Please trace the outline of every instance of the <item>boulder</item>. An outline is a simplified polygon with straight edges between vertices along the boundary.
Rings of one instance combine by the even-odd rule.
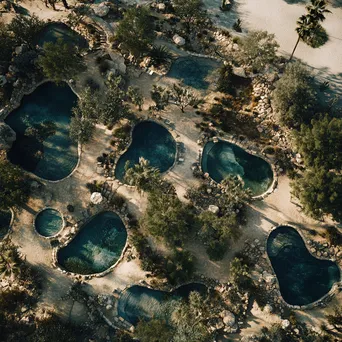
[[[185,45],[185,39],[177,34],[176,34],[173,36],[173,40],[176,45],[181,46]]]
[[[167,6],[163,3],[158,3],[157,5],[157,9],[162,12],[165,11],[166,7]]]
[[[284,319],[283,321],[282,319],[281,325],[283,329],[285,329],[289,327],[290,325],[290,321],[286,319]]]
[[[12,146],[13,143],[16,139],[16,134],[12,128],[5,123],[4,122],[0,122],[0,150],[4,150],[8,151]]]
[[[276,281],[276,277],[273,275],[265,271],[262,274],[262,276],[266,283],[270,284],[274,284]]]
[[[92,7],[93,10],[96,16],[100,17],[104,17],[108,14],[109,10],[109,8],[106,4],[102,3],[98,4],[94,4]]]
[[[235,315],[231,312],[227,310],[226,310],[222,313],[223,319],[223,323],[227,326],[232,327],[236,324],[236,320]]]
[[[233,67],[233,73],[238,76],[245,78],[247,78],[244,68],[240,67]]]
[[[215,214],[217,214],[219,211],[219,207],[215,205],[209,205],[208,210],[209,211]]]

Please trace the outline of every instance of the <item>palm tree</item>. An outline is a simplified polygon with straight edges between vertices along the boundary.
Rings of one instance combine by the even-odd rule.
[[[12,281],[14,279],[16,275],[20,273],[20,269],[18,251],[14,248],[10,248],[12,249],[7,249],[0,252],[0,278],[5,278],[9,277]]]
[[[321,21],[322,23],[325,19],[325,13],[332,13],[326,7],[327,5],[325,0],[311,0],[311,4],[306,6],[307,14],[300,17],[297,22],[296,32],[298,33],[298,38],[289,60],[291,61],[298,44],[301,39],[305,41],[309,37],[314,33],[318,26]]]
[[[161,181],[159,169],[151,166],[150,165],[149,161],[140,156],[139,163],[130,168],[129,166],[129,162],[126,163],[125,168],[126,171],[124,180],[128,184],[132,186],[136,186],[140,191],[149,191],[153,189]]]

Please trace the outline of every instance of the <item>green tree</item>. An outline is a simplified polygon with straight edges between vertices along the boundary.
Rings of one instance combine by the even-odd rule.
[[[177,16],[182,19],[189,34],[194,26],[202,23],[202,21],[206,18],[206,14],[203,8],[203,2],[200,0],[190,0],[186,1],[180,0],[173,0],[173,5]]]
[[[100,122],[106,125],[113,125],[121,119],[126,117],[129,113],[128,106],[124,103],[124,99],[126,95],[120,86],[122,79],[121,77],[114,77],[110,75],[106,83],[107,87],[105,94],[105,101],[102,102],[98,115]]]
[[[164,274],[168,281],[172,285],[181,284],[189,280],[193,274],[194,270],[194,264],[195,260],[193,256],[189,251],[181,250],[176,249],[171,256],[167,258],[164,267]]]
[[[150,193],[149,192],[147,209],[141,221],[142,226],[146,228],[150,233],[152,235],[158,238],[163,238],[167,243],[171,245],[178,241],[183,241],[188,236],[190,229],[190,224],[192,220],[192,216],[190,210],[176,196],[163,193],[159,191],[155,191]]]
[[[296,179],[292,184],[293,190],[293,194],[299,199],[303,206],[305,212],[316,218],[320,218],[325,214],[331,214],[333,218],[339,222],[342,218],[342,176],[341,174],[326,170],[324,167],[316,167],[314,168],[305,170],[302,176]]]
[[[168,105],[170,96],[170,90],[161,86],[153,85],[153,87],[151,93],[151,98],[155,103],[156,104],[155,107],[157,110],[162,110]]]
[[[135,335],[139,340],[141,342],[165,342],[172,341],[172,334],[173,336],[172,328],[165,323],[167,322],[157,319],[153,319],[149,321],[140,321],[137,326],[135,330]]]
[[[329,324],[331,324],[334,328],[336,330],[339,332],[342,332],[342,310],[340,307],[336,307],[334,310],[333,314],[328,314],[326,317],[327,320]]]
[[[250,65],[254,70],[259,71],[263,70],[267,64],[271,64],[275,61],[276,57],[277,50],[279,46],[275,39],[275,34],[270,34],[266,31],[257,31],[249,31],[246,37],[240,40],[240,50],[238,51],[236,56],[240,63]]]
[[[250,270],[248,265],[246,264],[242,258],[239,258],[235,257],[230,264],[230,277],[232,280],[237,286],[245,289],[246,288],[245,284],[250,281],[249,274]]]
[[[0,22],[0,66],[7,66],[11,59],[13,50],[15,43],[12,36],[10,35],[8,27],[2,22]]]
[[[78,115],[76,115],[71,118],[69,134],[71,139],[75,142],[79,142],[80,144],[84,144],[88,142],[93,136],[95,132],[95,125],[94,121],[87,119],[89,118],[84,118]]]
[[[17,15],[8,26],[8,30],[13,32],[13,40],[16,45],[27,44],[32,50],[34,47],[34,43],[37,36],[44,26],[44,22],[40,20],[37,16],[33,15],[31,16]]]
[[[154,36],[154,25],[151,19],[149,10],[145,7],[141,6],[142,7],[134,7],[130,8],[125,12],[124,17],[120,22],[116,30],[116,39],[120,42],[122,47],[126,50],[130,52],[135,58],[139,58],[143,53],[148,51],[150,45],[152,44]]]
[[[151,167],[149,161],[140,156],[139,163],[130,168],[129,162],[128,160],[125,166],[125,170],[126,170],[124,179],[125,183],[126,183],[132,186],[136,186],[140,191],[151,191],[155,189],[160,185],[161,181],[160,173],[158,168]]]
[[[327,170],[334,169],[340,170],[342,163],[342,118],[331,118],[327,115],[318,119],[314,119],[311,121],[311,125],[302,125],[300,131],[294,131],[298,151],[303,155],[306,167],[323,167]]]
[[[309,122],[313,116],[317,103],[316,94],[313,83],[313,78],[308,69],[298,62],[287,65],[284,74],[280,80],[276,83],[276,87],[273,93],[274,105],[276,109],[281,115],[281,121],[289,127],[298,127],[300,124]]]
[[[173,86],[170,91],[170,97],[174,100],[176,105],[181,109],[182,113],[184,113],[184,109],[189,106],[194,106],[198,104],[198,100],[189,88],[185,87],[181,85],[173,84]]]
[[[219,78],[217,84],[217,90],[221,92],[229,94],[234,95],[235,91],[234,92],[233,78],[234,80],[233,68],[231,64],[225,64],[220,68],[219,73]]]
[[[141,93],[138,87],[134,87],[130,86],[128,88],[127,94],[131,100],[134,105],[138,106],[139,111],[143,110],[142,109],[142,106],[144,102],[144,98]]]
[[[325,21],[325,13],[332,13],[326,8],[327,4],[325,0],[311,0],[311,4],[306,6],[307,14],[300,17],[297,22],[296,33],[297,31],[298,37],[295,46],[290,57],[290,61],[292,59],[297,47],[300,40],[307,41],[308,38],[314,34],[321,22]]]
[[[27,202],[29,193],[29,187],[27,179],[22,170],[18,167],[13,165],[0,155],[0,209],[6,210],[11,207],[19,206]]]
[[[6,245],[2,244],[0,248],[0,278],[9,278],[13,281],[20,272],[21,258],[20,260],[19,254],[16,247],[14,246],[7,239],[7,241]]]
[[[38,64],[41,68],[45,76],[50,79],[57,83],[60,83],[65,80],[75,77],[80,72],[85,70],[85,65],[82,59],[79,55],[76,47],[73,45],[65,43],[62,39],[58,39],[56,43],[48,42],[44,43],[42,55],[38,59]]]
[[[189,302],[183,302],[178,306],[173,314],[172,319],[176,331],[173,338],[173,342],[182,342],[186,341],[191,342],[202,342],[210,340],[209,337],[210,336],[207,327],[207,322],[210,316],[210,308],[206,300],[197,292],[191,292],[189,296]]]
[[[200,225],[199,236],[204,243],[207,244],[207,252],[211,260],[218,260],[222,259],[229,245],[229,241],[236,241],[240,237],[241,233],[238,226],[237,221],[236,215],[227,215],[220,217],[212,212],[208,211],[203,211],[199,216],[199,221]]]

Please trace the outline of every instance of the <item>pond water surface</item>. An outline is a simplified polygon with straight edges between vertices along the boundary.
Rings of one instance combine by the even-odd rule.
[[[69,136],[71,109],[76,103],[77,98],[69,86],[65,85],[58,86],[53,83],[49,82],[41,85],[31,94],[24,97],[19,108],[10,113],[5,122],[17,133],[17,138],[8,154],[9,159],[12,163],[17,164],[27,170],[44,179],[55,181],[63,178],[69,175],[77,165],[78,159],[78,153],[77,144],[72,141]],[[46,124],[53,124],[53,129],[47,135]]]
[[[57,234],[63,227],[63,219],[59,211],[56,210],[51,208],[47,208],[47,209],[42,210],[37,216],[35,220],[35,228],[39,234],[45,237],[51,237]]]
[[[115,178],[119,179],[122,183],[124,180],[126,162],[129,161],[129,165],[132,167],[139,162],[139,158],[142,157],[149,161],[151,166],[158,168],[162,172],[166,171],[174,164],[176,153],[176,144],[174,139],[168,130],[163,126],[151,121],[143,121],[135,126],[132,135],[132,141],[127,151],[119,158],[115,170]]]
[[[273,172],[270,164],[261,158],[253,155],[236,145],[225,141],[220,141],[216,143],[210,141],[204,146],[201,164],[204,173],[209,173],[209,176],[214,180],[219,183],[229,175],[240,176],[244,182],[246,188],[250,188],[254,196],[260,195],[268,190],[273,181]]]
[[[60,249],[57,254],[57,259],[59,264],[69,271],[80,274],[90,274],[103,272],[116,263],[120,257],[125,246],[127,238],[127,231],[121,219],[116,213],[107,211],[98,214],[93,217],[82,227],[73,240],[66,246]]]
[[[149,320],[153,318],[160,319],[167,321],[170,320],[172,312],[173,312],[180,301],[189,297],[190,292],[197,291],[203,295],[207,294],[208,289],[205,285],[198,283],[193,283],[181,286],[172,292],[168,292],[157,290],[155,290],[142,286],[135,285],[125,290],[121,295],[118,302],[118,311],[119,315],[132,324],[135,325],[141,320]]]
[[[207,58],[195,57],[180,57],[174,61],[167,76],[171,78],[175,78],[183,82],[186,86],[190,86],[196,89],[200,90],[204,90],[208,88],[210,84],[210,77],[213,72],[220,67],[220,63],[212,59]]]
[[[340,281],[340,271],[336,263],[328,260],[321,260],[316,258],[309,253],[301,236],[294,228],[287,226],[280,226],[271,232],[267,241],[267,252],[279,283],[281,293],[283,298],[288,304],[295,305],[306,305],[316,301],[329,292],[335,282]]]

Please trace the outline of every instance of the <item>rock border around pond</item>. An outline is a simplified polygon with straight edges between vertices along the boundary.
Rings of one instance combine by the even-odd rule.
[[[342,290],[342,276],[341,261],[342,260],[338,261],[334,258],[323,258],[319,256],[312,254],[305,237],[301,231],[299,226],[295,224],[287,222],[284,222],[272,227],[268,233],[265,242],[266,259],[269,266],[272,271],[274,277],[276,282],[276,289],[278,297],[285,306],[291,309],[296,310],[308,310],[316,308],[321,306],[325,304],[324,302],[330,299]],[[335,282],[330,291],[323,296],[317,300],[309,304],[303,305],[293,305],[286,302],[281,294],[279,282],[276,274],[274,270],[270,259],[267,252],[267,242],[269,237],[272,232],[282,226],[284,226],[292,228],[296,230],[302,239],[307,249],[308,253],[317,259],[330,261],[335,263],[339,269],[340,273],[340,282]]]
[[[52,267],[58,269],[61,273],[71,277],[77,280],[89,280],[93,278],[99,278],[104,276],[108,274],[113,271],[116,267],[126,256],[128,250],[131,246],[130,242],[132,235],[129,223],[129,219],[127,217],[127,213],[121,211],[117,208],[109,205],[108,203],[104,203],[103,205],[99,205],[95,207],[92,207],[94,210],[88,218],[77,223],[72,227],[74,230],[67,239],[57,246],[52,249]],[[121,220],[126,230],[127,234],[126,242],[123,248],[120,256],[118,260],[111,266],[104,271],[103,272],[87,274],[80,274],[69,271],[64,268],[58,261],[57,255],[59,250],[67,246],[77,235],[86,224],[95,216],[106,211],[110,211],[116,214]]]
[[[42,85],[49,82],[54,83],[51,79],[45,79],[39,82],[31,84],[28,88],[22,88],[15,94],[11,97],[10,103],[1,109],[0,110],[0,120],[3,120],[15,110],[19,108],[21,104],[24,97],[31,94]],[[29,175],[34,179],[39,180],[43,182],[58,183],[70,177],[74,174],[78,168],[81,161],[82,146],[79,142],[77,145],[78,153],[78,158],[77,163],[73,169],[70,174],[63,178],[58,180],[50,180],[40,177],[36,175],[32,172],[22,169],[23,172]],[[79,95],[73,87],[70,80],[64,80],[64,81],[74,94],[79,98]]]
[[[64,216],[61,210],[51,207],[47,206],[38,211],[35,215],[33,219],[33,225],[32,223],[35,232],[39,237],[44,239],[46,240],[50,240],[55,238],[59,236],[62,232],[66,226],[66,221]],[[56,211],[59,213],[62,219],[62,226],[58,232],[54,235],[50,236],[45,236],[40,234],[36,228],[36,220],[39,214],[48,209]]]
[[[198,157],[199,169],[204,176],[205,174],[202,168],[202,162],[204,146],[209,142],[218,143],[216,142],[222,141],[230,143],[235,145],[239,147],[245,151],[245,152],[262,159],[270,165],[273,175],[273,179],[272,183],[267,190],[263,193],[259,195],[252,196],[252,200],[262,200],[266,198],[266,197],[274,192],[278,184],[278,174],[274,164],[265,156],[260,152],[255,151],[250,148],[253,143],[250,143],[248,147],[245,146],[232,137],[230,138],[228,137],[224,138],[215,136],[215,137],[210,138],[205,141],[203,147],[200,145],[201,147],[198,152],[199,153]],[[219,184],[208,175],[209,180],[216,185]]]
[[[175,158],[173,163],[171,167],[167,170],[162,173],[159,174],[164,177],[165,176],[176,166],[178,159],[179,154],[179,150],[178,143],[180,143],[174,131],[169,129],[169,127],[165,124],[164,120],[156,120],[158,119],[148,117],[147,119],[141,119],[134,125],[131,128],[129,136],[130,140],[128,144],[124,150],[120,152],[115,161],[113,167],[114,180],[121,186],[124,186],[131,189],[136,189],[136,186],[134,186],[127,184],[123,183],[115,177],[115,173],[118,161],[127,151],[130,147],[133,141],[133,132],[136,126],[143,122],[152,122],[157,124],[165,128],[171,135],[175,142],[176,146]]]

